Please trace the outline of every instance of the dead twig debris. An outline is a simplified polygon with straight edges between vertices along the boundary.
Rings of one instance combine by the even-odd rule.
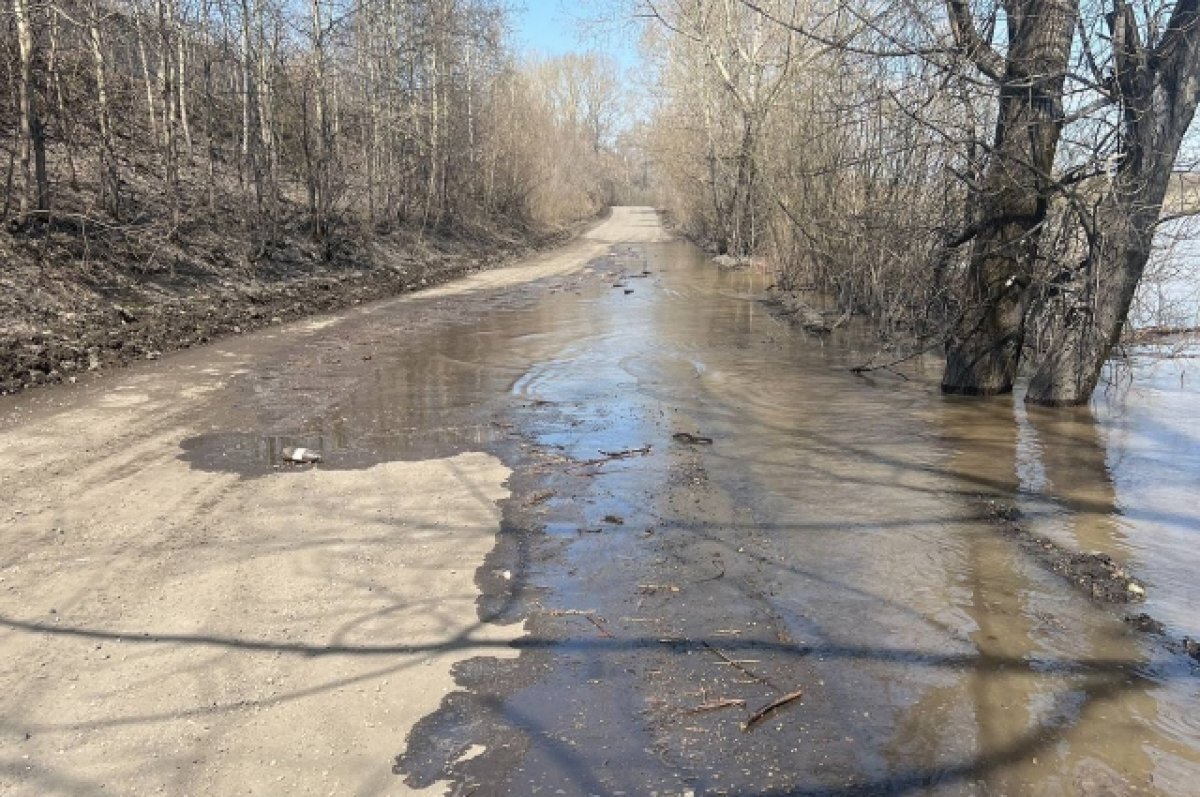
[[[594,625],[601,635],[607,638],[614,638],[613,634],[609,632],[602,622],[593,615],[583,615],[586,619]]]
[[[677,432],[672,435],[673,439],[681,443],[692,445],[712,445],[714,441],[711,437],[704,436],[687,432]]]
[[[1142,633],[1164,634],[1166,630],[1164,624],[1145,613],[1141,613],[1136,615],[1129,615],[1124,618],[1124,622]]]
[[[601,457],[593,459],[585,460],[578,464],[587,466],[601,464],[609,461],[623,459],[636,456],[642,456],[650,454],[652,450],[652,446],[648,444],[641,447],[616,451],[610,451],[598,450]]]
[[[773,712],[780,708],[800,699],[803,695],[803,689],[797,689],[797,690],[787,694],[771,702],[754,712],[746,721],[741,724],[741,731],[747,732]]]
[[[913,350],[894,357],[884,362],[876,362],[876,358],[884,354],[890,354],[886,347],[877,352],[865,363],[849,369],[850,373],[860,376],[876,371],[886,371],[900,378],[904,381],[910,381],[908,376],[895,367],[920,357],[941,346],[941,337],[935,340],[927,341]]]
[[[610,452],[610,451],[599,450],[598,452],[607,459],[619,459],[642,455],[651,454],[652,446],[648,444],[641,447]]]
[[[1021,547],[1051,569],[1076,585],[1082,591],[1095,600],[1108,603],[1121,603],[1142,602],[1146,600],[1146,586],[1110,556],[1101,552],[1073,552],[1046,538],[1034,534],[1024,525],[1021,512],[1014,506],[981,495],[985,509],[997,521],[1001,523],[1004,531],[1016,538]]]
[[[714,698],[687,710],[685,714],[696,714],[719,710],[727,708],[745,708],[747,702],[743,699],[733,698]]]
[[[730,657],[722,651],[707,641],[702,641],[702,645],[725,663],[733,667],[756,682],[764,684],[778,691],[783,691],[768,678],[756,673],[745,665],[759,663],[759,660],[737,660]]]
[[[593,610],[561,609],[554,609],[547,612],[548,615],[553,617],[576,616],[585,617],[605,638],[614,638],[613,636],[604,625],[606,621]]]

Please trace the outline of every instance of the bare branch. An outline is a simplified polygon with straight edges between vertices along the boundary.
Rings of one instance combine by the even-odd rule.
[[[971,13],[967,0],[946,0],[953,35],[960,52],[972,62],[983,74],[996,81],[1003,80],[1005,72],[1005,60],[991,45],[980,36]]]

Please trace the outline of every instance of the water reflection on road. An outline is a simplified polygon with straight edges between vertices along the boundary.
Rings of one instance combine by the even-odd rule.
[[[477,580],[494,594],[480,602],[483,616],[529,617],[518,663],[479,660],[459,670],[461,688],[413,732],[396,770],[413,787],[449,779],[454,794],[1008,794],[1196,794],[1200,775],[1200,697],[1192,661],[1158,638],[1129,629],[1120,610],[1095,604],[997,530],[980,497],[1015,502],[1032,531],[1075,549],[1108,553],[1148,583],[1150,612],[1166,623],[1170,637],[1200,636],[1200,522],[1197,387],[1189,359],[1137,364],[1134,387],[1107,391],[1094,410],[1049,413],[1024,409],[1017,397],[982,401],[938,396],[936,362],[909,380],[855,377],[847,370],[873,353],[869,331],[850,329],[824,341],[793,332],[755,301],[766,281],[756,274],[719,272],[688,244],[623,245],[593,273],[494,301],[477,323],[454,320],[413,332],[357,330],[373,356],[371,373],[311,431],[326,447],[330,468],[480,449],[497,452],[515,472],[497,550]],[[746,732],[740,728],[752,710],[800,687],[805,695]],[[192,441],[197,465],[216,461],[205,445],[228,452],[229,441]],[[713,445],[690,445],[673,437],[682,431],[712,437]]]
[[[1022,499],[1028,512],[1042,515],[1039,530],[1084,550],[1098,550],[1130,563],[1151,584],[1147,610],[1169,624],[1178,634],[1200,637],[1200,577],[1200,498],[1200,349],[1195,346],[1168,346],[1137,349],[1129,361],[1109,370],[1110,384],[1101,390],[1092,408],[1058,412],[1031,409],[1017,414],[1023,430],[1021,451]]]
[[[757,275],[719,272],[686,244],[629,249],[618,270],[655,272],[629,295],[606,284],[548,297],[532,308],[489,323],[464,361],[507,379],[521,410],[491,407],[529,443],[577,462],[650,444],[650,455],[526,472],[521,488],[538,500],[509,508],[522,527],[549,529],[556,544],[528,563],[526,598],[533,612],[522,674],[472,679],[473,691],[422,725],[400,767],[415,784],[443,777],[496,794],[566,793],[829,794],[1059,794],[1194,793],[1200,768],[1200,701],[1189,659],[1122,623],[1122,611],[1094,604],[1003,535],[981,509],[981,496],[1017,502],[1033,530],[1079,550],[1107,552],[1149,582],[1152,610],[1175,636],[1200,635],[1192,575],[1200,561],[1200,510],[1192,497],[1198,475],[1194,393],[1173,374],[1106,397],[1097,411],[1028,412],[1013,398],[978,401],[939,397],[934,370],[909,382],[859,379],[845,369],[869,355],[871,342],[860,330],[826,342],[793,333],[751,299],[765,286]],[[805,698],[747,734],[738,729],[750,710],[797,686]],[[456,765],[453,753],[474,741],[509,752]],[[689,446],[672,439],[680,431],[711,436],[713,446]]]

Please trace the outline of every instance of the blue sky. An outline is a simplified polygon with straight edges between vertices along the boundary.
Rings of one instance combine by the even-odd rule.
[[[574,23],[565,12],[561,0],[516,0],[512,14],[517,44],[522,51],[535,51],[547,55],[555,55],[585,49],[578,40]]]
[[[521,52],[554,55],[591,50],[601,50],[613,57],[626,69],[636,60],[636,45],[631,36],[616,37],[606,36],[599,38],[589,33],[581,23],[589,13],[594,13],[600,4],[592,2],[573,2],[569,0],[512,0],[511,18],[514,29],[516,45]]]

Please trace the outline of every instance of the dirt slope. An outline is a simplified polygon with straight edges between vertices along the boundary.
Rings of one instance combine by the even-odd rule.
[[[537,251],[561,246],[580,226],[560,230],[491,232],[456,238],[427,236],[410,229],[328,253],[298,234],[271,252],[270,259],[249,262],[242,251],[245,241],[209,236],[172,244],[148,262],[103,249],[97,254],[63,253],[52,263],[39,267],[33,244],[0,230],[0,376],[0,396],[33,386],[73,381],[83,374],[123,365],[271,325],[418,290],[526,258]]]

